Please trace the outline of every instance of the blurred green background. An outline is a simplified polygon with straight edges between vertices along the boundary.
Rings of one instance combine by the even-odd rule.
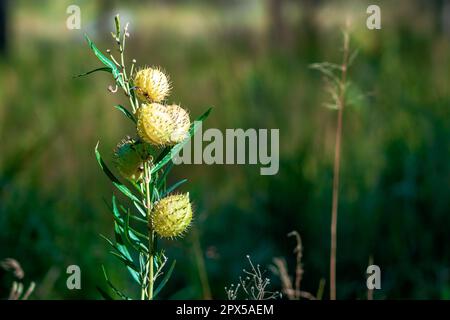
[[[320,279],[326,279],[324,299],[328,299],[328,288],[332,167],[337,112],[323,106],[328,100],[321,75],[308,67],[312,62],[341,62],[342,27],[347,15],[352,19],[351,47],[360,50],[350,72],[355,100],[345,111],[344,120],[337,262],[337,292],[340,299],[366,299],[365,272],[370,256],[382,270],[382,289],[374,292],[375,299],[450,299],[450,1],[292,1],[288,0],[220,1],[18,1],[9,1],[5,15],[6,41],[2,41],[0,68],[0,258],[13,257],[21,263],[26,274],[25,282],[36,281],[35,299],[100,299],[96,286],[106,287],[100,266],[104,263],[113,281],[131,295],[138,291],[123,266],[108,253],[109,247],[99,234],[112,235],[112,219],[102,199],[109,199],[112,187],[95,162],[94,148],[98,140],[105,159],[110,162],[113,147],[125,135],[135,132],[113,105],[127,102],[123,95],[106,91],[112,80],[106,72],[75,80],[73,76],[100,66],[85,42],[82,35],[86,31],[103,51],[114,46],[108,31],[113,31],[113,16],[119,12],[123,22],[131,22],[126,59],[136,58],[140,65],[161,65],[170,76],[174,89],[169,101],[180,102],[195,118],[210,106],[215,106],[205,128],[280,128],[280,172],[274,176],[260,176],[259,166],[185,165],[176,167],[172,179],[189,178],[182,190],[189,191],[195,204],[195,223],[189,234],[181,240],[164,242],[169,257],[177,260],[176,270],[160,298],[226,298],[224,287],[237,282],[248,255],[267,270],[273,257],[285,256],[292,274],[295,264],[293,240],[285,235],[294,229],[301,233],[304,248],[302,289],[316,294]],[[82,267],[82,289],[70,291],[66,286],[66,267],[74,263]],[[379,4],[382,11],[382,30],[371,31],[366,28],[367,5]],[[81,30],[66,29],[66,7],[72,3],[81,7]],[[5,279],[0,286],[0,297],[6,297],[11,283]],[[280,289],[278,278],[268,271],[274,289]],[[204,262],[208,285],[201,276]]]

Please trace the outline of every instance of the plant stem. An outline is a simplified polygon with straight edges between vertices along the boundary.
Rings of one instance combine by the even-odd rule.
[[[132,108],[133,113],[135,113],[137,109],[138,106],[137,101],[133,101],[129,79],[130,77],[130,80],[132,76],[132,72],[134,65],[134,63],[129,76],[129,77],[127,75],[125,63],[125,58],[124,56],[126,39],[128,31],[128,24],[126,24],[125,28],[124,28],[122,36],[122,40],[120,40],[120,34],[118,39],[116,39],[120,56],[120,65],[118,64],[112,55],[111,54],[111,58],[115,61],[115,63],[121,67],[122,74],[125,82],[126,84],[125,88],[123,88],[127,97],[129,98],[130,104]]]
[[[331,239],[330,262],[330,300],[336,300],[336,259],[337,237],[337,223],[338,209],[339,187],[340,162],[341,152],[342,129],[343,125],[343,112],[345,105],[345,101],[346,83],[348,63],[349,47],[349,37],[348,33],[344,33],[343,61],[341,67],[341,77],[339,91],[339,104],[337,124],[336,134],[334,163],[333,176],[332,206],[331,229]]]
[[[146,162],[144,165],[145,185],[145,195],[146,199],[145,200],[147,212],[148,227],[149,245],[148,249],[147,270],[147,296],[149,300],[153,300],[153,293],[154,271],[154,235],[151,217],[151,211],[152,207],[150,190],[151,186],[150,184],[151,178],[150,163]]]

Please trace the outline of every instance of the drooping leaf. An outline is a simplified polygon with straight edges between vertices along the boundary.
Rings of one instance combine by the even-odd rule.
[[[185,179],[182,179],[174,184],[168,188],[167,189],[161,196],[161,198],[163,198],[172,192],[176,189],[183,184],[189,180]]]
[[[134,122],[136,125],[136,120],[133,114],[124,107],[121,105],[115,105],[114,107],[120,111],[128,118]]]
[[[154,291],[153,298],[157,296],[157,294],[161,291],[168,281],[174,269],[176,262],[176,260],[174,260],[171,265],[169,269],[162,279],[158,286]]]
[[[101,156],[98,150],[98,146],[99,144],[98,142],[95,148],[95,153],[97,161],[101,168],[111,181],[121,192],[132,200],[138,202],[140,202],[140,200],[123,184],[119,181],[109,169],[106,165]]]
[[[98,68],[97,68],[93,70],[77,75],[74,76],[74,78],[76,78],[84,76],[100,71],[102,71],[111,73],[111,69],[108,67],[100,67]]]
[[[114,292],[115,293],[120,297],[125,300],[132,300],[128,297],[113,285],[113,284],[109,279],[106,272],[105,268],[102,264],[102,268],[105,279],[108,285]]]
[[[123,76],[120,72],[120,71],[114,62],[107,58],[95,45],[90,39],[87,34],[85,34],[85,38],[96,57],[107,67],[110,68],[112,74],[117,83],[123,88],[125,89],[126,87]]]
[[[174,146],[166,155],[162,157],[162,159],[158,162],[156,164],[151,170],[151,174],[153,174],[161,169],[165,165],[170,161],[172,160],[174,156],[178,154],[178,153],[189,140],[195,134],[198,129],[200,125],[209,115],[212,109],[213,108],[209,108],[208,110],[194,121],[191,126],[188,133],[188,137],[181,142]]]
[[[111,295],[101,288],[97,286],[96,288],[104,299],[107,300],[114,300],[111,296]]]

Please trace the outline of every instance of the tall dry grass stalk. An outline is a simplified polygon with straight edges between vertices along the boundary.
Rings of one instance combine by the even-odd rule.
[[[332,203],[331,214],[330,243],[330,268],[329,272],[330,284],[330,300],[336,300],[336,262],[337,240],[338,209],[339,203],[340,170],[341,164],[341,151],[342,141],[343,119],[344,111],[346,104],[346,95],[348,87],[348,70],[353,60],[356,56],[356,52],[350,53],[349,43],[350,39],[348,30],[349,24],[348,22],[346,29],[343,33],[343,45],[342,50],[343,54],[341,64],[335,64],[327,62],[311,64],[311,67],[322,72],[329,87],[327,88],[332,98],[332,103],[326,105],[338,111],[336,128],[334,160],[333,165]]]
[[[335,152],[333,172],[332,210],[331,215],[331,239],[330,262],[330,300],[336,300],[336,262],[337,240],[337,229],[338,209],[340,174],[341,150],[342,137],[343,119],[343,113],[345,106],[345,99],[347,76],[349,57],[349,36],[347,32],[344,32],[343,60],[341,67],[341,78],[339,86],[338,113],[335,146]]]

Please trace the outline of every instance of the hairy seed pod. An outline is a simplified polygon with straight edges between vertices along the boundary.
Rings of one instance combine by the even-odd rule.
[[[148,143],[158,146],[173,145],[183,141],[186,136],[190,126],[190,121],[188,113],[184,109],[177,105],[164,106],[156,103],[144,104],[138,109],[137,118],[137,131],[142,140]]]
[[[138,97],[145,101],[150,102],[159,102],[163,101],[165,97],[169,94],[170,88],[170,84],[168,79],[166,75],[158,68],[145,68],[138,71],[134,79],[134,83]]]
[[[192,207],[189,198],[189,192],[184,194],[171,195],[162,199],[158,202],[155,205],[152,212],[152,224],[155,231],[160,237],[173,238],[182,235],[187,229],[191,223],[193,214],[192,211]]]
[[[144,151],[142,148],[142,144],[137,144],[135,140],[130,138],[131,137],[126,137],[117,145],[114,151],[114,163],[117,169],[122,176],[127,179],[134,181],[141,179],[143,175],[143,155]]]
[[[168,111],[175,125],[175,127],[171,135],[171,141],[175,144],[180,142],[184,140],[187,136],[190,126],[190,120],[189,115],[187,111],[176,104],[172,104],[167,106]]]

